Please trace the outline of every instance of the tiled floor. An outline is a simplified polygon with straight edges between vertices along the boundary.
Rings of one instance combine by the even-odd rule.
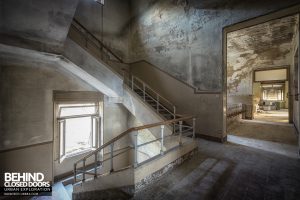
[[[293,125],[285,123],[262,122],[254,120],[241,120],[241,121],[234,124],[229,127],[228,128],[228,134],[237,136],[242,137],[255,139],[267,141],[280,143],[297,146],[298,142],[298,139],[294,128]]]
[[[281,109],[281,110],[263,111],[259,113],[255,113],[254,115],[254,119],[257,120],[262,121],[273,122],[288,123],[288,109]]]
[[[198,199],[238,200],[249,199],[258,200],[262,199],[287,200],[300,200],[300,160],[252,148],[228,143],[226,144],[221,144],[204,140],[199,140],[199,151],[197,155],[174,170],[161,177],[158,181],[139,192],[135,195],[134,199],[149,199],[153,200],[160,199]]]

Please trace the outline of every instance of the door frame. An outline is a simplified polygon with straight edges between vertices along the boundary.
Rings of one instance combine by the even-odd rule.
[[[223,71],[223,120],[223,137],[226,137],[228,133],[227,126],[227,34],[231,32],[239,30],[253,26],[271,21],[275,19],[283,18],[289,16],[298,14],[299,16],[300,5],[296,5],[291,7],[270,13],[247,20],[234,24],[227,26],[223,28],[222,39],[222,53],[223,57],[222,61]],[[293,116],[291,115],[289,114],[289,116]]]

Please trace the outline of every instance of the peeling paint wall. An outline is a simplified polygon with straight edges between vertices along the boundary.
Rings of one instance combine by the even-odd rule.
[[[130,58],[133,61],[144,59],[157,66],[168,73],[202,90],[222,90],[222,29],[226,26],[251,18],[268,13],[272,11],[292,5],[300,2],[295,0],[279,1],[281,0],[251,1],[242,1],[232,0],[228,1],[214,0],[215,1],[207,0],[200,1],[192,0],[164,0],[160,1],[132,0],[131,2],[134,12],[137,16],[131,24]]]
[[[269,68],[290,66],[291,62],[290,55],[291,55],[292,39],[295,33],[294,30],[298,20],[297,16],[289,16],[291,17],[282,18],[233,32],[227,34],[227,87],[229,96],[248,95],[252,95],[253,70],[261,68],[267,69]]]

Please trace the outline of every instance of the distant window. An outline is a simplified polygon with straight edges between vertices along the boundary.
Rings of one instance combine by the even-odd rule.
[[[283,90],[279,89],[264,89],[263,92],[263,100],[276,101],[283,101]]]
[[[79,103],[75,104],[59,104],[58,107],[58,117],[57,117],[60,142],[60,155],[61,161],[66,157],[74,156],[75,155],[86,152],[98,147],[99,139],[100,122],[99,111],[99,106],[95,103]]]
[[[287,80],[287,69],[285,68],[281,69],[265,70],[258,70],[254,72],[254,81],[257,82],[274,81],[283,81]]]
[[[284,90],[285,84],[283,83],[280,83],[276,84],[262,84],[262,94],[263,100],[276,101],[283,101],[284,99]]]

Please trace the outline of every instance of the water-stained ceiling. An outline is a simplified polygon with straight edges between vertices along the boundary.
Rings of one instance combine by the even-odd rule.
[[[227,35],[227,68],[228,86],[229,92],[238,93],[244,88],[241,84],[246,84],[252,80],[251,74],[253,69],[260,68],[277,67],[290,65],[290,57],[292,42],[299,19],[297,15],[296,15],[274,20],[261,24],[236,31],[232,32]]]

